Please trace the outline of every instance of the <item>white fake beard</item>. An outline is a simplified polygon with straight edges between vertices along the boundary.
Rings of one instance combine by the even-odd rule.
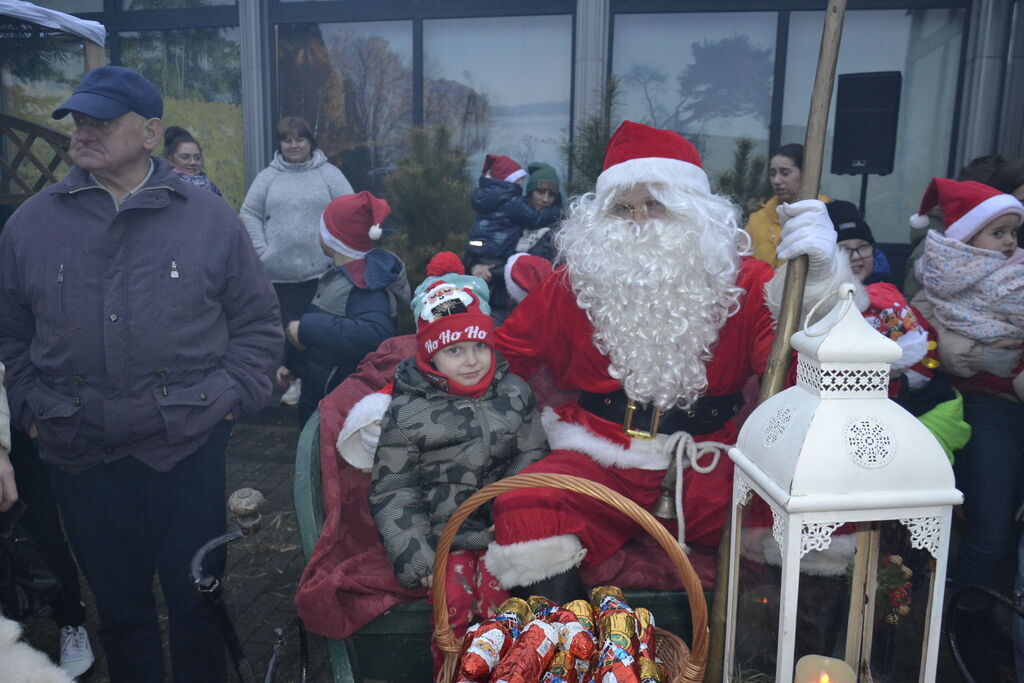
[[[652,194],[669,208],[669,215],[662,219],[647,219],[643,225],[609,216],[605,209],[611,198],[599,203],[592,194],[578,199],[557,238],[561,256],[565,260],[578,305],[586,312],[594,328],[593,340],[598,350],[610,358],[609,374],[620,381],[630,399],[653,403],[662,410],[678,405],[690,408],[707,389],[706,363],[722,326],[737,309],[743,290],[735,285],[740,263],[740,252],[749,242],[736,223],[737,212],[730,202],[721,197],[657,191],[652,187]]]

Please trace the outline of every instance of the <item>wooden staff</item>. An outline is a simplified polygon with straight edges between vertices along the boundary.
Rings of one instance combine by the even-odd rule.
[[[819,192],[828,119],[846,4],[846,0],[829,0],[826,11],[815,80],[812,92],[806,133],[799,199],[817,199]],[[789,373],[791,354],[790,340],[799,323],[808,267],[808,256],[802,255],[788,262],[776,334],[762,381],[759,404],[782,390]],[[711,639],[705,680],[714,683],[724,680],[723,676],[729,564],[732,504],[727,509],[718,552],[716,578],[709,626]]]

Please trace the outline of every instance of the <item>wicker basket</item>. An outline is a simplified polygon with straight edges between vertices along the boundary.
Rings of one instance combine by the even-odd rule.
[[[447,523],[436,549],[433,589],[434,593],[433,612],[436,644],[445,654],[445,661],[436,683],[451,683],[455,676],[460,645],[449,625],[445,581],[450,547],[461,524],[479,507],[502,493],[518,489],[544,487],[561,489],[589,496],[620,511],[642,527],[644,531],[653,536],[669,555],[681,578],[689,599],[693,632],[693,646],[689,649],[681,638],[661,629],[657,630],[657,652],[668,668],[671,683],[697,683],[703,680],[707,658],[709,638],[706,601],[700,581],[676,539],[653,517],[634,502],[600,484],[574,476],[554,474],[520,474],[496,482],[480,490],[462,504]]]

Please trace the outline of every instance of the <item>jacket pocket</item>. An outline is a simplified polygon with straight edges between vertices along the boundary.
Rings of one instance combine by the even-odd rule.
[[[235,382],[225,370],[221,369],[215,371],[197,383],[185,386],[179,385],[160,385],[154,389],[169,445],[195,439],[209,433],[226,415],[237,407],[239,400]]]
[[[171,329],[179,329],[189,323],[193,317],[194,295],[198,273],[194,268],[195,262],[191,253],[183,242],[174,241],[165,243],[159,247],[156,272],[157,286],[153,289],[159,298],[152,302],[154,318],[162,324]]]
[[[82,328],[81,314],[82,315],[80,295],[85,290],[83,260],[80,254],[68,248],[58,252],[58,257],[51,267],[51,272],[46,275],[47,282],[45,290],[47,318],[46,325],[58,336],[63,336]]]
[[[78,435],[81,422],[80,399],[74,396],[66,395],[38,381],[26,394],[25,400],[33,415],[38,433],[38,439],[51,448],[66,451]]]

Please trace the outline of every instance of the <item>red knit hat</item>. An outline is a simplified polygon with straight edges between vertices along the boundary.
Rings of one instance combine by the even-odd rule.
[[[509,182],[514,182],[519,179],[527,176],[527,172],[516,162],[507,156],[487,154],[485,158],[482,174],[494,179]]]
[[[374,196],[369,191],[363,191],[357,194],[340,196],[331,201],[323,212],[320,227],[320,235],[326,245],[333,250],[353,258],[363,258],[374,246],[374,242],[382,236],[381,224],[390,214],[391,210],[387,202]]]
[[[549,276],[553,270],[551,262],[546,259],[523,252],[514,254],[507,260],[504,271],[506,287],[509,293],[517,303],[522,301],[529,293]]]
[[[480,295],[465,283],[475,280],[464,275],[464,267],[460,259],[453,252],[441,252],[433,258],[427,267],[428,280],[418,287],[412,306],[417,322],[417,355],[421,365],[426,365],[434,354],[448,345],[466,341],[479,341],[494,349],[494,327],[492,318],[482,309]],[[444,274],[441,269],[449,270]]]
[[[612,191],[645,183],[656,183],[695,190],[710,195],[710,185],[699,154],[694,146],[682,136],[674,131],[657,129],[630,121],[624,121],[612,136],[606,149],[603,171],[597,179],[596,194],[600,197]]]
[[[1018,216],[1018,226],[1024,219],[1024,207],[1021,202],[1011,195],[1003,193],[987,185],[973,181],[958,181],[942,178],[933,178],[922,199],[918,213],[910,218],[910,226],[921,229],[928,227],[927,213],[936,206],[941,206],[946,227],[946,236],[966,243],[978,232],[994,219],[1005,214],[1014,214]]]

